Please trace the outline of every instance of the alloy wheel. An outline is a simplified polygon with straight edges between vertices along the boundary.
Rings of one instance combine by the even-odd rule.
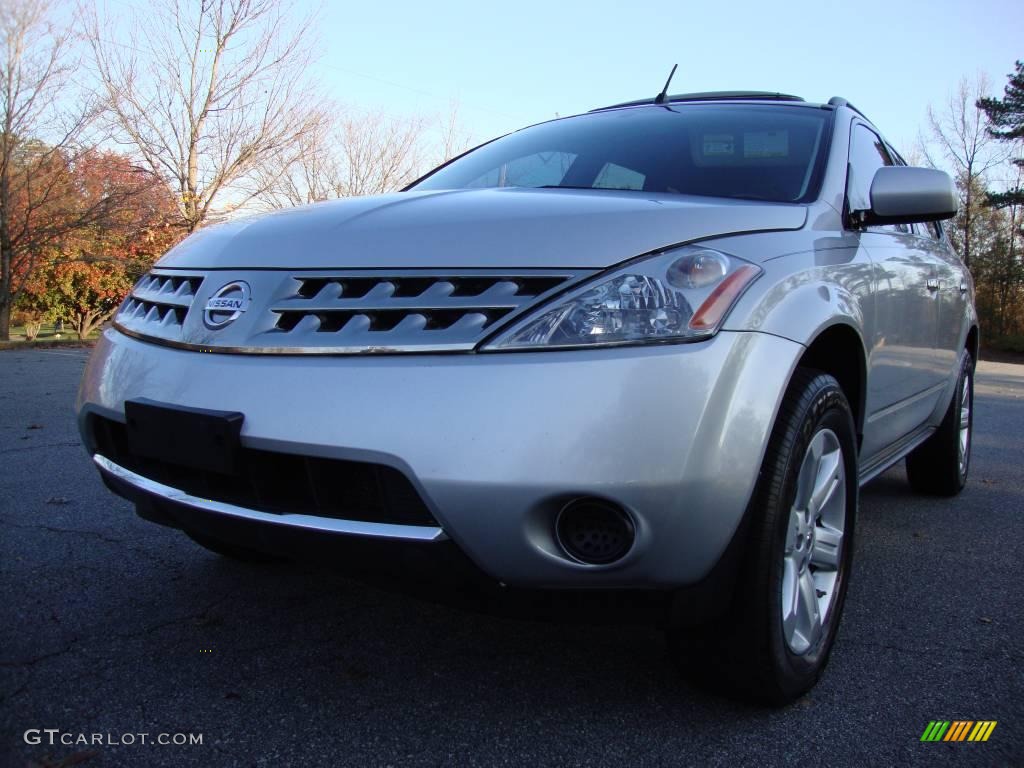
[[[801,656],[816,647],[821,638],[825,622],[839,585],[847,507],[845,464],[839,437],[828,428],[816,432],[803,457],[797,480],[797,488],[786,531],[781,601],[783,630],[786,642],[792,652]]]
[[[964,379],[960,407],[959,430],[959,470],[962,475],[965,471],[970,449],[972,377],[968,374]]]

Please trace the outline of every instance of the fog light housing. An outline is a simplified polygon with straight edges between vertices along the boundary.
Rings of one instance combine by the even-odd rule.
[[[629,514],[619,506],[603,500],[586,498],[571,501],[560,510],[555,521],[555,536],[560,547],[572,560],[589,565],[606,565],[622,559],[631,549],[635,538],[635,527]]]

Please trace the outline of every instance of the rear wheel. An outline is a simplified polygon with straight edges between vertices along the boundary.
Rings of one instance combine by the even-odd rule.
[[[259,551],[237,546],[205,535],[194,531],[184,531],[192,540],[204,548],[221,556],[237,561],[251,563],[270,563],[281,559]]]
[[[837,381],[831,376],[808,369],[799,369],[790,384],[770,441],[751,508],[751,532],[731,611],[719,620],[698,628],[672,628],[670,640],[685,674],[700,685],[770,704],[788,703],[812,688],[824,670],[838,630],[849,576],[858,493],[854,429],[851,409]]]
[[[937,431],[909,455],[906,460],[907,475],[912,488],[921,493],[948,496],[956,495],[964,488],[969,470],[973,424],[973,361],[970,355],[964,355],[953,399]]]

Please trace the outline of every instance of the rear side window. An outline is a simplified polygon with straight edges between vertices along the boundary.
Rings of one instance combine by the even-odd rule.
[[[817,197],[832,126],[832,111],[791,105],[763,104],[669,104],[658,106],[612,109],[532,126],[489,143],[442,167],[410,187],[417,190],[486,187],[561,187],[623,190],[786,202],[807,202]]]

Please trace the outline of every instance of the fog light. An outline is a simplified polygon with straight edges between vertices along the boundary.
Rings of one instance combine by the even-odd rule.
[[[558,543],[568,556],[579,562],[589,564],[607,564],[615,562],[625,556],[632,546],[635,536],[634,524],[628,514],[618,506],[599,499],[577,499],[564,506],[555,520],[555,532]]]

